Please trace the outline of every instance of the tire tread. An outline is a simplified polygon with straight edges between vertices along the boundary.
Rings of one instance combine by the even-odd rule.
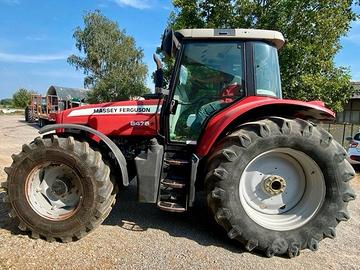
[[[213,214],[217,223],[225,229],[229,238],[237,240],[244,244],[246,249],[250,251],[256,248],[264,251],[267,256],[287,254],[291,258],[299,255],[302,248],[307,248],[314,251],[318,249],[319,241],[325,238],[332,238],[336,237],[335,227],[339,222],[348,220],[350,217],[346,209],[349,201],[353,200],[356,196],[349,186],[349,181],[356,175],[353,169],[346,159],[346,151],[333,138],[328,132],[313,124],[301,119],[288,119],[280,117],[270,117],[265,119],[240,125],[238,129],[228,134],[214,146],[209,156],[207,165],[208,171],[205,178],[205,183],[208,194],[207,198],[209,207]],[[339,190],[342,190],[342,200],[337,202],[338,208],[333,214],[332,221],[317,230],[307,239],[302,239],[300,243],[298,239],[287,239],[275,238],[274,243],[266,243],[261,237],[257,238],[252,235],[248,235],[245,230],[238,230],[241,226],[235,221],[243,218],[234,216],[231,212],[231,204],[229,194],[227,193],[230,186],[232,171],[232,164],[241,158],[243,153],[252,145],[269,136],[298,136],[318,144],[321,148],[334,154],[333,159],[337,167],[337,171],[341,172],[339,183]]]
[[[116,193],[114,191],[114,184],[110,178],[110,169],[102,159],[102,155],[98,151],[91,149],[87,142],[81,142],[76,140],[72,137],[59,137],[53,134],[52,136],[43,138],[37,137],[32,143],[24,145],[20,154],[12,156],[14,161],[10,167],[4,169],[8,176],[8,180],[4,182],[3,186],[7,193],[4,197],[10,198],[12,196],[8,192],[8,186],[11,182],[13,172],[17,167],[21,161],[27,158],[27,155],[33,151],[39,151],[45,148],[59,148],[64,151],[68,151],[74,155],[78,156],[99,178],[95,182],[98,188],[98,195],[96,201],[96,205],[94,210],[95,214],[86,224],[82,224],[81,228],[76,232],[64,232],[60,235],[55,236],[50,233],[46,233],[40,234],[36,228],[32,228],[25,223],[12,207],[9,212],[9,216],[14,219],[21,231],[28,232],[30,237],[36,239],[42,238],[49,242],[56,241],[65,243],[78,240],[85,236],[102,223],[110,213],[113,205],[115,204]],[[5,202],[11,205],[11,198]]]

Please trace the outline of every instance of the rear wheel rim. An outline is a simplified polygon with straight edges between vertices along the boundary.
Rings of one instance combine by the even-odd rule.
[[[324,177],[320,168],[314,160],[303,152],[288,148],[277,148],[259,155],[252,160],[246,167],[240,179],[239,189],[240,201],[248,216],[259,225],[265,228],[277,231],[286,231],[296,229],[302,226],[311,220],[321,207],[325,198],[326,189]]]
[[[75,214],[79,208],[83,197],[80,178],[76,171],[67,165],[57,162],[48,162],[34,168],[27,178],[25,185],[25,191],[27,200],[30,206],[37,214],[46,219],[57,221],[66,220]]]

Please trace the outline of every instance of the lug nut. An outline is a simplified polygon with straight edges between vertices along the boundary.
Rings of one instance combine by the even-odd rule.
[[[285,191],[286,186],[286,182],[285,179],[280,176],[274,175],[271,176],[267,177],[263,182],[263,187],[266,193],[267,193],[272,196],[278,195]]]

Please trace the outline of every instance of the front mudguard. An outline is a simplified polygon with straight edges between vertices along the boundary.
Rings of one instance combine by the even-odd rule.
[[[108,137],[104,134],[96,130],[86,126],[74,124],[52,124],[54,125],[50,125],[46,126],[39,130],[39,134],[43,134],[60,129],[68,129],[85,131],[90,133],[96,136],[102,140],[109,148],[114,155],[120,167],[122,177],[122,181],[124,186],[128,186],[129,184],[126,159],[125,158],[121,151],[115,143]]]

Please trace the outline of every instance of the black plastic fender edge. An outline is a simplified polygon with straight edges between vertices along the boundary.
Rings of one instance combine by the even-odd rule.
[[[82,130],[93,134],[100,138],[110,149],[114,155],[120,167],[122,176],[122,181],[124,186],[128,186],[129,182],[127,170],[127,165],[126,160],[120,149],[118,147],[111,139],[104,134],[96,130],[86,126],[74,124],[55,124],[51,125],[48,125],[44,127],[39,130],[39,134],[44,134],[53,131],[57,129],[73,129]]]

